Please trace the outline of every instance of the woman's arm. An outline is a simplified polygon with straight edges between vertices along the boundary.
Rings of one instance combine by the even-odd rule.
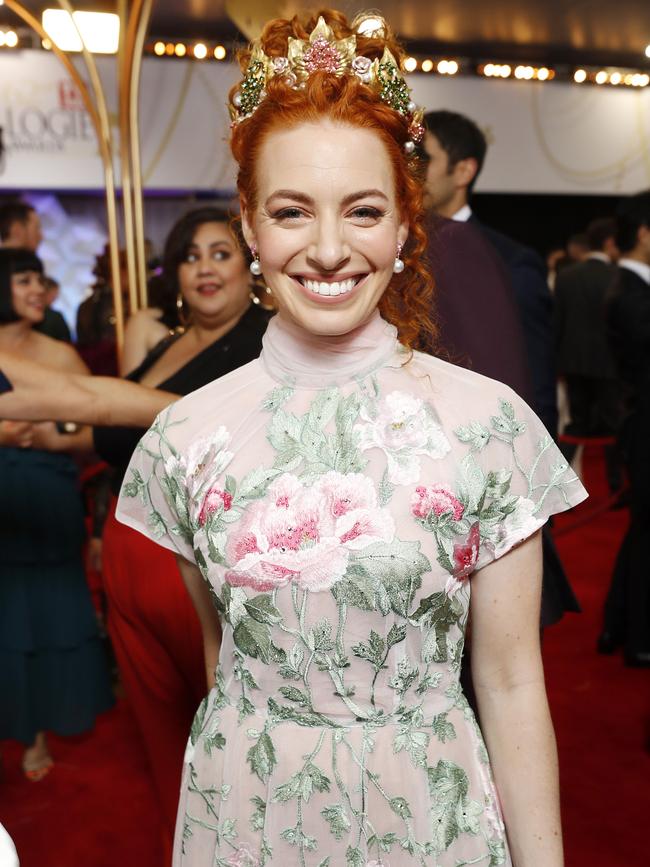
[[[563,867],[556,744],[545,691],[539,632],[542,562],[541,536],[539,532],[516,549],[477,572],[472,578],[471,607],[471,669],[480,718],[504,814],[509,843],[515,867]]]
[[[65,421],[94,425],[120,425],[134,427],[148,427],[160,411],[179,398],[177,395],[110,377],[95,377],[61,371],[0,351],[0,369],[13,389],[0,393],[0,419],[28,421]]]
[[[177,562],[184,582],[198,615],[203,635],[204,653],[208,690],[213,688],[215,681],[215,672],[219,659],[219,653],[221,641],[221,629],[218,614],[210,596],[210,592],[205,580],[197,567],[178,555]]]
[[[146,308],[131,315],[126,323],[124,335],[124,343],[120,359],[120,375],[125,376],[135,369],[142,363],[149,352],[157,343],[168,335],[169,331],[165,325],[159,321],[162,314],[161,310],[154,308]]]

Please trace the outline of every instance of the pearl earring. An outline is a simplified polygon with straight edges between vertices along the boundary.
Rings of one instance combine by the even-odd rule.
[[[249,266],[249,269],[252,274],[257,277],[261,276],[262,272],[262,269],[256,247],[252,246],[251,249],[254,258],[253,259]]]
[[[393,271],[395,274],[399,274],[403,272],[405,268],[405,264],[400,257],[401,255],[402,245],[398,243],[397,254],[394,263],[393,267]]]

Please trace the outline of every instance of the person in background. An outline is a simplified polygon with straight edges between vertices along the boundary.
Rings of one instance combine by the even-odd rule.
[[[603,218],[593,221],[586,231],[590,252],[584,260],[568,266],[558,274],[555,290],[554,323],[557,371],[566,381],[570,420],[563,433],[583,437],[609,436],[617,432],[620,421],[620,384],[617,377],[616,365],[609,346],[605,313],[605,297],[616,273],[615,261],[619,258],[615,240],[617,223],[612,219]],[[608,447],[606,451],[609,486],[613,492],[621,486],[621,476],[616,447]],[[563,443],[562,450],[569,461],[573,459],[577,446]]]
[[[107,244],[102,254],[98,257],[93,271],[96,281],[89,296],[81,303],[77,311],[76,334],[76,344],[80,354],[93,374],[113,376],[118,372],[116,341],[115,334],[115,316],[113,292],[111,280],[110,251]],[[129,290],[126,251],[120,249],[119,256],[122,302],[127,316],[129,308]]]
[[[648,447],[650,440],[650,189],[622,201],[617,214],[617,244],[620,251],[617,274],[612,287],[607,313],[610,342],[620,377],[626,388],[626,416],[619,439],[628,474],[629,483],[630,525],[618,554],[604,610],[603,630],[598,640],[597,649],[602,653],[611,653],[623,646],[625,663],[631,666],[650,666],[650,572],[647,559],[648,531],[650,524],[650,457]]]
[[[48,774],[54,764],[46,739],[47,730],[62,735],[77,735],[91,728],[97,715],[113,704],[109,675],[82,564],[84,522],[76,466],[66,452],[75,447],[77,434],[61,436],[55,450],[44,440],[42,426],[1,421],[0,426],[0,708],[0,739],[11,738],[24,743],[23,768],[28,779],[38,781]],[[18,359],[27,359],[64,374],[85,375],[87,370],[72,347],[34,331],[34,326],[42,321],[46,304],[41,262],[31,250],[0,248],[0,350]]]
[[[487,142],[483,133],[473,120],[455,112],[441,110],[425,113],[424,121],[427,132],[424,143],[424,150],[428,158],[426,186],[435,208],[442,215],[459,222],[466,222],[478,229],[496,252],[505,266],[517,305],[524,336],[528,364],[533,387],[532,403],[547,429],[553,433],[557,432],[557,416],[552,334],[552,300],[546,281],[546,269],[541,259],[535,251],[484,225],[473,213],[470,202],[473,189],[483,167],[487,151]],[[485,291],[484,287],[477,285],[474,292]]]
[[[0,247],[27,249],[35,253],[42,240],[42,230],[39,216],[34,207],[27,203],[20,201],[11,201],[0,206]]]
[[[94,449],[113,469],[112,499],[102,537],[102,574],[107,603],[107,625],[125,689],[135,716],[154,781],[160,807],[165,851],[171,852],[184,750],[194,714],[206,691],[200,626],[172,555],[115,520],[114,507],[130,457],[146,429],[112,426],[96,427],[93,431]],[[239,234],[232,231],[230,214],[211,206],[186,213],[173,227],[166,241],[161,278],[166,284],[165,297],[178,299],[185,327],[165,335],[127,379],[161,392],[160,410],[176,395],[186,395],[259,356],[269,316],[257,303],[252,289],[253,277],[248,267],[251,257]],[[58,435],[50,430],[50,436],[56,441]],[[84,448],[93,448],[89,438]]]
[[[438,302],[442,310],[441,331],[444,344],[445,319],[453,334],[461,326],[471,337],[473,369],[486,375],[497,376],[492,370],[496,360],[508,370],[499,376],[529,399],[549,432],[555,437],[557,430],[556,378],[553,354],[552,301],[542,260],[533,250],[484,225],[474,216],[470,203],[472,191],[485,161],[487,146],[485,136],[474,121],[457,113],[441,110],[424,114],[424,124],[427,131],[419,152],[426,161],[425,189],[427,203],[441,215],[474,231],[497,258],[501,267],[500,279],[491,278],[492,269],[477,268],[473,279],[459,285],[457,281],[438,289]],[[580,611],[579,605],[569,584],[549,529],[545,527],[543,534],[544,570],[542,625],[546,626],[558,621],[566,611]],[[450,245],[446,253],[456,273],[477,265],[479,258],[469,254],[465,244],[454,252]],[[516,373],[527,386],[527,390],[514,386],[512,378]],[[515,322],[505,329],[504,322]]]
[[[584,261],[588,256],[591,250],[587,232],[580,232],[570,236],[567,242],[566,247],[567,255],[570,261],[576,263]]]
[[[45,310],[43,322],[36,326],[37,331],[55,339],[70,343],[72,342],[71,334],[65,319],[60,312],[53,309],[51,305],[55,302],[59,295],[60,289],[59,283],[54,278],[47,276],[43,276],[43,284],[45,292]]]

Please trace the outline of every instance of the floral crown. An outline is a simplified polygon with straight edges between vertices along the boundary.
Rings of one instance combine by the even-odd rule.
[[[266,96],[266,84],[272,78],[280,76],[293,89],[302,89],[307,79],[315,72],[322,71],[339,76],[352,74],[378,94],[385,103],[405,118],[410,138],[403,147],[408,155],[414,152],[416,143],[422,140],[425,130],[422,124],[423,112],[411,99],[410,91],[391,52],[386,47],[380,60],[356,54],[356,34],[336,41],[332,29],[321,16],[307,40],[289,37],[287,55],[271,57],[265,54],[259,41],[254,43],[244,78],[238,90],[234,93],[229,108],[233,124],[238,124],[251,116]],[[375,33],[383,33],[383,22],[373,17]],[[357,32],[361,32],[364,19],[360,19]],[[365,27],[364,35],[373,36]]]

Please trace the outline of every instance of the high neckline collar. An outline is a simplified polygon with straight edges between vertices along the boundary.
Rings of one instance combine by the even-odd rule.
[[[268,373],[276,380],[287,385],[317,389],[342,385],[369,375],[382,366],[394,355],[399,346],[395,327],[386,322],[377,311],[368,321],[347,334],[332,336],[313,335],[279,314],[272,318],[264,335],[261,359]]]

